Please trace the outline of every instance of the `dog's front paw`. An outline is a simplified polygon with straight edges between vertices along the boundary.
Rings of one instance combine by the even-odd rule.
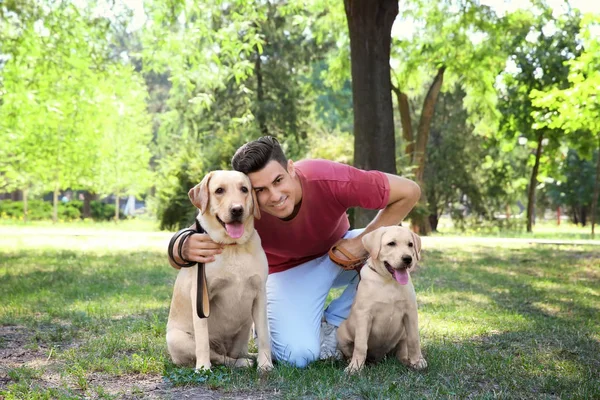
[[[423,356],[420,356],[418,360],[414,363],[412,363],[411,362],[410,367],[416,370],[421,370],[427,368],[427,363]]]
[[[260,374],[267,373],[274,369],[272,362],[269,361],[258,365],[257,369]]]
[[[240,358],[235,361],[234,367],[239,368],[246,368],[253,367],[254,365],[254,360],[250,358]]]
[[[196,372],[200,373],[206,371],[210,371],[211,369],[211,364],[209,360],[207,363],[196,363],[195,370]]]
[[[355,374],[361,371],[364,365],[355,361],[351,361],[349,365],[345,368],[345,373],[350,375]]]

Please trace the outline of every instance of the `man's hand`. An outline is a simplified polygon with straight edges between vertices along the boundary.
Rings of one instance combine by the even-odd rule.
[[[335,245],[344,249],[351,254],[355,256],[355,258],[362,258],[368,256],[368,253],[364,247],[362,241],[360,237],[346,239],[342,239]],[[335,254],[342,258],[348,258],[341,254]]]
[[[182,254],[185,260],[203,263],[213,262],[215,260],[215,256],[222,253],[224,245],[212,241],[208,234],[202,233],[204,234],[193,234],[183,243]]]
[[[169,259],[171,266],[177,269],[181,268],[172,261],[176,261],[179,263],[194,262],[207,263],[215,261],[215,256],[222,253],[224,245],[212,241],[208,234],[204,234],[194,233],[186,239],[181,250],[181,253],[184,259],[179,259],[179,247],[181,244],[181,237],[175,242],[173,254],[175,260]],[[191,229],[195,229],[193,225]]]

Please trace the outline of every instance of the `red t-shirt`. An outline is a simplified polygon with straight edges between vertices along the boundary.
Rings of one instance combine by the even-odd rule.
[[[280,272],[301,264],[326,254],[331,246],[337,242],[349,229],[347,209],[353,207],[361,207],[367,209],[384,209],[389,201],[389,182],[384,173],[377,171],[365,171],[343,164],[330,161],[313,159],[300,161],[294,164],[302,187],[302,203],[298,213],[292,220],[284,221],[263,211],[261,220],[255,220],[255,226],[261,238],[263,248],[267,255],[270,273]]]

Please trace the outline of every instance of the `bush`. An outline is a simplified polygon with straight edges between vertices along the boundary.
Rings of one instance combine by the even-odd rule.
[[[91,201],[90,205],[91,211],[91,216],[93,220],[102,221],[108,221],[114,219],[115,211],[115,204],[110,204],[104,203],[100,201]],[[121,212],[119,215],[120,220],[126,218]]]
[[[30,200],[28,203],[28,220],[52,220],[53,206],[51,202],[40,200]],[[74,200],[64,203],[59,201],[58,206],[57,215],[58,219],[70,221],[80,219],[83,211],[83,202],[79,200]],[[0,218],[23,220],[23,216],[24,208],[23,201],[0,200]],[[114,218],[115,208],[114,204],[106,204],[99,201],[92,201],[90,205],[91,207],[91,216],[93,220],[102,221],[107,221]],[[120,213],[120,220],[126,217]]]

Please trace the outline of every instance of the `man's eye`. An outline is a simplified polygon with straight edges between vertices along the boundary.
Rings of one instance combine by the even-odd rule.
[[[257,193],[257,194],[261,192],[262,192],[263,189],[261,188],[257,189],[254,189],[255,193]]]
[[[413,247],[413,243],[411,242],[409,242],[408,245],[409,247]]]
[[[392,247],[395,246],[396,246],[396,242],[392,241],[393,242],[389,242],[387,245]]]
[[[222,194],[226,191],[222,188],[217,188],[215,191],[216,194]]]
[[[280,183],[282,180],[282,178],[277,178],[279,179],[276,179],[275,183]]]
[[[244,186],[243,187],[242,185],[241,190],[243,193],[248,193],[248,188]]]

